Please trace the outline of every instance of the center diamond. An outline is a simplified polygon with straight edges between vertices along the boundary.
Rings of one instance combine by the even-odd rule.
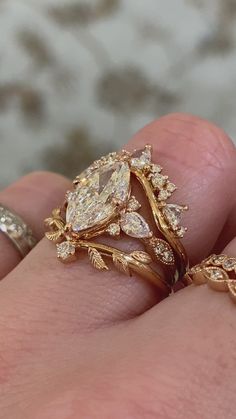
[[[72,225],[73,232],[79,232],[95,226],[99,223],[103,223],[111,218],[116,206],[114,199],[124,204],[127,200],[129,195],[130,183],[130,171],[128,163],[124,162],[113,162],[92,171],[92,173],[79,184],[76,191],[70,195],[66,213],[66,222]]]

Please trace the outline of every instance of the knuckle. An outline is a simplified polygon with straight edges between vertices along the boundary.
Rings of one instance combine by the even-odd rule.
[[[136,134],[131,142],[131,146],[139,144],[140,146],[147,142],[151,142],[157,159],[172,163],[180,167],[181,171],[185,167],[196,170],[207,167],[211,167],[216,170],[227,170],[228,168],[236,170],[236,150],[234,144],[228,136],[223,130],[212,123],[199,117],[183,113],[172,113],[164,116],[152,122]]]
[[[183,149],[182,158],[188,162],[190,156],[198,156],[194,160],[197,164],[197,166],[209,166],[221,170],[229,167],[235,166],[236,156],[235,146],[229,137],[221,128],[210,122],[199,117],[182,113],[177,113],[175,114],[170,114],[160,119],[160,124],[165,128],[167,133],[166,140],[175,144],[175,148],[179,146]]]

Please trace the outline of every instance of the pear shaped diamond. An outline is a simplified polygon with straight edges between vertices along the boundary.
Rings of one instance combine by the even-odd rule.
[[[66,222],[71,225],[74,232],[79,232],[95,226],[99,223],[103,223],[112,218],[117,202],[125,204],[128,200],[130,187],[130,170],[127,162],[117,162],[112,162],[93,169],[91,173],[88,171],[88,176],[83,178],[83,182],[79,183],[72,199],[69,199],[66,214]]]
[[[143,150],[138,150],[133,153],[131,160],[131,166],[136,169],[142,169],[146,166],[149,166],[151,163],[151,148],[150,146],[146,146]]]
[[[176,230],[178,229],[181,219],[182,214],[187,208],[183,206],[172,204],[167,204],[163,209],[163,213],[166,219],[170,224],[173,229]]]
[[[124,214],[123,214],[120,221],[121,228],[123,232],[129,236],[136,238],[145,238],[150,237],[151,231],[150,233],[150,228],[145,220],[141,215],[136,212],[129,212]]]

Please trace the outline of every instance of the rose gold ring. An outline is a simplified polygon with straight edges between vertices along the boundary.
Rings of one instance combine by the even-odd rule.
[[[169,181],[168,176],[162,174],[162,168],[157,164],[152,163],[152,148],[148,144],[144,149],[131,153],[124,150],[117,153],[111,153],[97,161],[73,180],[73,190],[67,192],[63,206],[54,210],[51,217],[45,220],[46,225],[50,227],[50,231],[46,232],[46,237],[50,240],[56,242],[58,258],[63,262],[68,262],[77,258],[82,250],[87,251],[90,260],[94,267],[100,270],[109,270],[108,257],[116,268],[129,275],[134,271],[159,287],[165,295],[169,294],[174,283],[184,275],[188,266],[188,259],[184,248],[180,240],[186,229],[179,225],[181,215],[187,208],[186,206],[170,204],[166,202],[177,187]],[[141,213],[143,208],[133,193],[132,181],[135,177],[138,181],[151,210],[153,221],[152,227]],[[122,239],[126,236],[138,240],[144,249],[140,251],[140,244],[136,251],[128,252],[117,248],[118,239]],[[109,237],[109,245],[101,241],[105,236]],[[162,279],[163,273],[169,279]],[[113,238],[115,246],[110,245]]]
[[[191,284],[192,283],[196,285],[207,284],[211,288],[217,291],[221,291],[228,292],[234,301],[236,303],[236,258],[230,257],[226,255],[222,254],[218,255],[213,254],[199,264],[193,267],[186,273],[185,278],[185,283]]]

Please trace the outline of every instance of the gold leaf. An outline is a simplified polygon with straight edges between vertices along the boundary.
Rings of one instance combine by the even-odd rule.
[[[149,254],[143,251],[134,251],[129,255],[131,256],[138,261],[145,264],[150,264],[152,262],[152,258],[149,255]]]
[[[45,235],[46,236],[48,240],[56,242],[57,241],[62,237],[63,233],[63,231],[60,230],[56,231],[46,232]]]
[[[51,217],[47,218],[44,220],[45,225],[52,226],[54,222],[54,219]]]
[[[54,223],[55,227],[59,230],[63,230],[64,229],[65,223],[62,219],[54,219]]]
[[[119,271],[128,275],[131,276],[129,268],[129,265],[127,261],[124,256],[125,255],[118,255],[114,253],[112,256],[113,262],[116,267]]]
[[[60,217],[61,209],[59,208],[55,208],[54,210],[53,208],[52,215],[55,219],[56,218]]]
[[[100,253],[94,248],[89,248],[88,251],[89,258],[92,264],[96,269],[101,270],[108,270],[108,268],[103,259]]]

